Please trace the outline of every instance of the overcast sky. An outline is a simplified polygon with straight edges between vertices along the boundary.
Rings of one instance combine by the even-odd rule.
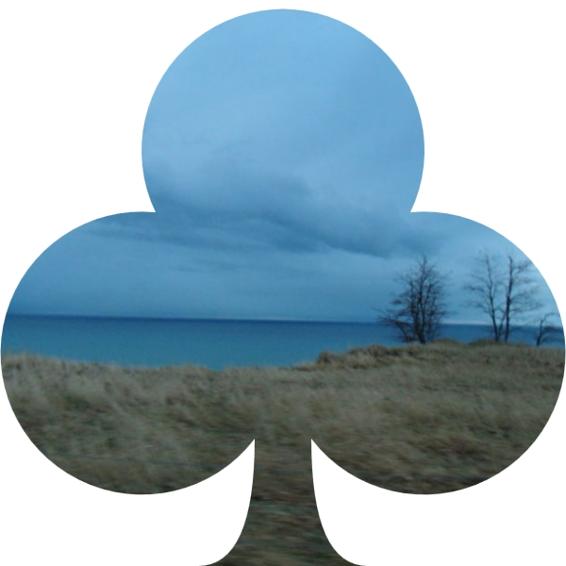
[[[400,72],[377,46],[357,32],[331,19],[301,12],[275,11],[241,17],[215,28],[196,41],[173,63],[160,83],[148,111],[143,140],[144,173],[156,214],[136,213],[107,217],[80,228],[58,241],[32,266],[15,294],[10,312],[22,313],[209,318],[243,318],[372,321],[377,308],[384,307],[398,287],[394,277],[425,252],[448,276],[451,320],[480,321],[482,316],[468,307],[464,288],[478,251],[521,254],[498,234],[473,222],[441,214],[408,214],[418,190],[423,162],[423,134],[416,104]],[[554,310],[551,295],[541,279],[542,310]]]

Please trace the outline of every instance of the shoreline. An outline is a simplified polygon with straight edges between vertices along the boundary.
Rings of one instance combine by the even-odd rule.
[[[2,361],[22,357],[63,363],[69,365],[93,365],[97,367],[106,367],[119,368],[132,371],[191,368],[210,371],[217,373],[232,369],[242,370],[247,369],[299,369],[319,363],[322,357],[340,358],[349,356],[355,353],[361,353],[377,348],[392,351],[416,348],[426,348],[433,349],[441,347],[466,348],[474,348],[483,347],[527,349],[547,351],[565,351],[565,345],[549,343],[538,346],[522,342],[511,342],[507,343],[497,342],[487,339],[474,340],[469,342],[464,342],[452,339],[442,338],[426,344],[412,343],[401,343],[393,345],[376,343],[368,346],[359,346],[340,352],[322,350],[315,359],[302,361],[289,365],[267,364],[229,365],[219,369],[189,361],[185,362],[159,365],[130,364],[114,361],[97,361],[36,353],[28,351],[12,352],[1,352],[0,357]]]

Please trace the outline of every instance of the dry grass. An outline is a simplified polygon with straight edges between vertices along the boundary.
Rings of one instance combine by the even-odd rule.
[[[83,480],[108,489],[137,493],[166,491],[198,482],[225,466],[256,437],[257,464],[251,512],[243,539],[224,564],[296,564],[337,562],[316,527],[318,520],[313,502],[309,458],[309,438],[313,438],[332,459],[363,480],[394,490],[425,493],[448,491],[475,484],[494,475],[517,459],[539,435],[555,405],[564,373],[564,350],[482,344],[467,346],[446,342],[420,347],[369,347],[338,355],[323,352],[315,363],[291,368],[244,368],[216,372],[192,366],[137,370],[94,364],[82,364],[25,356],[4,356],[2,366],[7,392],[18,419],[36,446],[59,466]]]
[[[352,386],[346,391],[329,391],[328,406],[334,407],[332,423],[330,418],[314,435],[328,455],[341,465],[362,479],[394,490],[423,493],[443,492],[475,484],[496,474],[517,459],[537,437],[546,423],[556,403],[564,373],[564,351],[557,349],[539,349],[521,346],[498,346],[483,344],[464,346],[447,342],[424,347],[390,348],[373,347],[355,350],[344,356],[318,359],[317,368],[337,368]],[[354,436],[358,443],[350,442]]]

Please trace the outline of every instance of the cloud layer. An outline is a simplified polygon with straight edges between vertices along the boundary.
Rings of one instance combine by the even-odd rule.
[[[456,319],[471,320],[478,317],[466,304],[463,288],[472,267],[473,257],[482,249],[520,254],[509,242],[482,226],[455,217],[408,213],[418,190],[423,161],[423,134],[416,104],[399,70],[378,47],[353,29],[323,16],[285,10],[247,15],[211,30],[182,53],[162,78],[149,108],[142,141],[145,180],[157,213],[120,215],[95,221],[62,238],[33,265],[14,296],[12,312],[137,316],[165,316],[207,318],[277,318],[331,320],[373,320],[375,307],[383,307],[395,290],[395,276],[423,253],[428,254],[450,278],[452,310]],[[541,279],[541,291],[546,307],[554,306],[551,296]]]

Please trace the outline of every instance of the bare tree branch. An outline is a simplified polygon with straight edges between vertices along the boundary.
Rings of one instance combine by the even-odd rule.
[[[411,269],[397,277],[403,289],[392,299],[390,308],[381,313],[379,321],[396,329],[401,339],[405,342],[417,341],[424,344],[433,340],[438,336],[441,322],[446,314],[444,299],[445,292],[444,285],[445,278],[429,260],[426,256],[422,256]]]
[[[553,336],[560,334],[561,328],[557,324],[553,324],[553,319],[559,318],[557,313],[549,312],[543,315],[539,320],[536,328],[535,339],[536,346],[540,346],[552,339]]]
[[[477,256],[475,268],[470,277],[470,283],[465,287],[473,296],[468,303],[488,316],[493,340],[497,342],[508,342],[516,319],[540,307],[537,297],[538,288],[532,275],[533,267],[532,263],[526,259],[518,260],[512,254],[507,255],[504,261],[497,262],[497,258],[484,251]]]

